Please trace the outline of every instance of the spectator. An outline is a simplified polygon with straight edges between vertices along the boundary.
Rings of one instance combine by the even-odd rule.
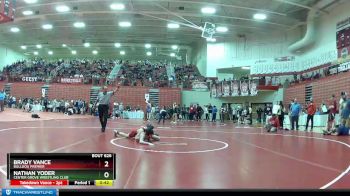
[[[217,110],[216,106],[213,106],[212,113],[212,122],[216,122],[216,118]]]
[[[299,115],[301,111],[301,107],[299,103],[298,104],[296,97],[294,100],[294,103],[292,104],[290,109],[291,113],[291,130],[294,130],[295,127],[297,131],[299,130],[299,126],[298,122],[299,118]]]
[[[335,97],[335,95],[332,95],[329,103],[328,110],[328,120],[326,130],[325,132],[327,133],[331,133],[334,128],[335,124],[334,126],[335,115],[337,112],[337,103]]]
[[[284,124],[284,118],[286,111],[282,101],[280,101],[279,105],[279,109],[277,113],[280,125],[280,126],[283,130]]]
[[[267,125],[265,127],[268,133],[269,132],[277,132],[277,131],[280,127],[280,123],[277,115],[276,114],[272,114],[272,116],[268,121]]]
[[[316,107],[313,102],[312,99],[307,106],[307,115],[306,126],[305,131],[307,131],[308,127],[309,121],[311,121],[311,130],[310,130],[312,133],[313,129],[313,124],[315,123],[313,123],[315,112],[316,114]]]
[[[259,107],[256,112],[257,112],[258,117],[257,120],[260,124],[262,120],[263,109],[262,111],[261,107]]]

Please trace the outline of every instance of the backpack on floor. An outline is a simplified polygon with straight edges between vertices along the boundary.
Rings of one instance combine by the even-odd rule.
[[[40,118],[38,114],[32,114],[31,117],[34,118]]]

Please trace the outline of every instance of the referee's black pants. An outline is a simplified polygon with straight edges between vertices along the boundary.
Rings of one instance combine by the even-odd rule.
[[[109,108],[108,105],[106,105],[100,104],[98,107],[99,118],[100,120],[101,126],[103,130],[106,128],[108,116],[108,112]]]

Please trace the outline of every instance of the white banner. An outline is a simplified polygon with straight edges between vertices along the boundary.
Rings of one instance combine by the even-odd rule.
[[[27,82],[37,82],[38,81],[38,77],[22,77],[22,81]]]
[[[338,69],[339,72],[342,72],[350,69],[350,62],[346,62],[348,63],[344,63],[339,66]]]
[[[252,80],[250,81],[249,82],[250,95],[252,96],[256,96],[258,92],[257,87],[257,82]]]
[[[192,82],[192,90],[199,91],[208,91],[208,87],[206,82],[203,82],[196,81]]]
[[[42,97],[45,98],[46,96],[46,89],[44,88],[42,88]]]
[[[83,79],[81,78],[61,78],[61,83],[82,83],[83,81]]]
[[[238,81],[232,81],[231,84],[232,94],[230,95],[235,96],[239,96],[239,85]]]
[[[217,85],[213,84],[211,90],[211,96],[213,97],[217,97],[217,91],[216,86]]]
[[[241,96],[248,96],[249,94],[249,86],[247,82],[245,81],[241,81],[240,84],[241,82],[240,86],[241,90]]]
[[[223,82],[223,87],[222,85],[223,91],[223,96],[226,97],[230,96],[230,87],[229,82]]]

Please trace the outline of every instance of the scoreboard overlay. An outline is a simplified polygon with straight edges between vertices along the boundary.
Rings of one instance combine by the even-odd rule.
[[[10,186],[21,186],[25,185],[34,186],[66,186],[70,185],[79,186],[112,186],[113,182],[116,178],[116,172],[115,168],[116,156],[114,153],[7,153],[7,178],[10,182]]]

